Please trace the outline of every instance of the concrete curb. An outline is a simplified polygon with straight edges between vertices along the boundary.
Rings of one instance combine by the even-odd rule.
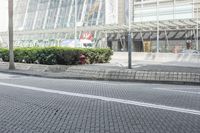
[[[99,70],[99,71],[83,69],[78,69],[70,68],[66,71],[71,75],[75,75],[75,76],[80,78],[83,77],[91,79],[100,80],[106,80],[119,81],[138,82],[149,82],[166,83],[179,84],[183,84],[200,85],[200,73],[189,73],[183,72],[185,73],[177,72],[164,72],[146,71],[138,71],[126,69],[118,70]],[[80,75],[76,75],[78,70],[79,74],[80,72]]]
[[[126,69],[93,69],[78,67],[70,67],[64,72],[60,73],[31,71],[17,70],[12,70],[0,69],[0,72],[14,74],[30,76],[34,76],[47,78],[64,79],[69,79],[90,80],[94,80],[113,81],[134,82],[136,82],[155,83],[172,84],[179,84],[196,85],[200,85],[200,73],[190,73],[170,72],[164,72],[144,71],[138,71]]]

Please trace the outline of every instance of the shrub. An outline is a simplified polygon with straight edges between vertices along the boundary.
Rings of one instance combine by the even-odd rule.
[[[91,64],[94,63],[105,63],[110,61],[111,57],[112,53],[113,54],[112,50],[108,49],[102,49],[98,48],[100,49],[84,49],[83,53],[88,59]]]
[[[8,62],[9,60],[9,53],[8,49],[4,48],[0,48],[0,58],[2,58],[2,60]]]
[[[56,64],[65,65],[75,65],[80,63],[79,60],[81,54],[85,55],[88,62],[88,63],[92,64],[93,63],[104,63],[109,62],[110,58],[111,60],[111,55],[113,54],[112,50],[108,49],[91,49],[77,48],[57,47],[32,47],[28,48],[16,48],[14,51],[15,58],[15,62],[37,63],[44,64],[52,65]],[[0,48],[0,58],[4,59],[2,60],[5,61],[9,61],[9,54],[8,49],[2,48]]]

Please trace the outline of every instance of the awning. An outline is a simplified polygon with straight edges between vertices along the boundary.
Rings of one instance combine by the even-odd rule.
[[[199,25],[199,30],[200,28],[200,21],[196,22],[198,21],[194,18],[195,19],[187,19],[175,20],[171,20],[159,21],[159,31],[177,31],[196,30],[197,28],[197,22]],[[128,32],[129,27],[126,25],[119,25],[115,24],[117,25],[107,25],[93,26],[77,27],[77,31],[79,32],[84,31],[90,32],[88,31],[96,31],[106,33],[123,33]],[[70,28],[52,29],[46,29],[26,31],[14,31],[15,35],[22,35],[45,34],[64,33],[72,33],[74,32],[74,28],[72,27]],[[131,32],[134,33],[134,32],[137,33],[143,32],[141,33],[148,32],[153,32],[157,31],[157,23],[154,21],[148,21],[150,22],[145,22],[141,23],[137,22],[138,23],[132,23],[131,28]],[[8,32],[0,32],[0,35],[8,35]]]

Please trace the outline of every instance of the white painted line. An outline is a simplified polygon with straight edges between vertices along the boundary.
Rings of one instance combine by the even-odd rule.
[[[21,89],[37,91],[51,93],[55,94],[59,94],[63,95],[79,97],[83,98],[96,99],[105,101],[109,102],[113,102],[132,105],[143,107],[158,109],[164,110],[173,111],[181,113],[191,114],[194,115],[199,115],[200,117],[200,111],[198,110],[187,109],[183,108],[167,106],[163,105],[159,105],[150,103],[146,103],[142,102],[128,100],[122,99],[113,98],[100,96],[92,95],[77,93],[68,92],[56,90],[47,89],[35,87],[19,85],[15,84],[12,84],[0,82],[1,87],[2,86],[6,86],[15,88],[19,88]]]
[[[25,77],[14,75],[4,74],[0,74],[0,80],[7,79],[21,79],[25,78]]]
[[[191,94],[195,94],[200,95],[200,92],[195,92],[189,91],[177,90],[164,88],[153,88],[151,89],[158,90],[166,91],[175,92],[186,93]]]
[[[82,80],[78,80],[81,82],[88,83],[92,84],[90,83],[97,84],[111,85],[116,86],[143,86],[146,84],[144,83],[127,83],[129,82],[125,83],[121,83],[116,81],[117,82],[113,81],[94,81]],[[158,86],[158,84],[152,84],[150,85],[157,86]],[[76,82],[78,81],[72,80],[70,81]]]

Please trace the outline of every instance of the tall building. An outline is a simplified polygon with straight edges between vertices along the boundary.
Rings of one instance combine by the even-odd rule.
[[[17,0],[15,9],[16,13],[15,18],[15,29],[18,30],[31,30],[50,29],[55,29],[73,27],[75,23],[75,0]],[[104,24],[105,16],[105,1],[103,0],[77,0],[77,22],[78,26],[83,26],[100,25]]]
[[[15,45],[19,45],[21,46],[29,44],[59,44],[62,40],[85,37],[89,34],[95,43],[96,47],[109,47],[116,51],[127,51],[127,40],[128,31],[131,31],[133,43],[133,51],[140,52],[166,52],[179,51],[186,48],[186,42],[191,41],[193,49],[200,49],[199,40],[200,36],[199,32],[200,24],[200,4],[199,0],[15,0],[15,13],[14,17],[15,39]],[[0,33],[1,38],[6,38],[7,33]]]

